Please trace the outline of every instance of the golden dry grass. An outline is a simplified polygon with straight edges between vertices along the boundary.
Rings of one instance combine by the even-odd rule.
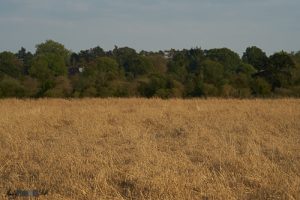
[[[300,199],[300,100],[293,99],[271,100],[220,100],[216,99],[202,100],[117,99],[51,100],[10,100],[0,100],[0,198],[5,199],[6,190],[19,188],[26,189],[42,188],[49,189],[49,195],[39,199],[189,199]]]

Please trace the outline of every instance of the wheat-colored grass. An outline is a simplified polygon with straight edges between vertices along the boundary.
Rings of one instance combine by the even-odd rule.
[[[119,99],[47,100],[23,100],[9,99],[0,101],[0,198],[6,199],[5,193],[9,189],[49,189],[49,194],[39,199],[137,199],[202,199],[300,199],[300,100],[292,99],[270,100],[221,100],[217,99],[201,100]]]

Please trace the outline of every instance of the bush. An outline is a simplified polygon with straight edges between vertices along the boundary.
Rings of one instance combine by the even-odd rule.
[[[236,96],[237,92],[235,88],[232,86],[228,84],[226,84],[222,86],[222,90],[221,95],[222,97],[226,97],[227,98]]]
[[[214,96],[212,97],[218,96],[218,88],[216,87],[212,84],[210,84],[204,83],[203,86],[203,91],[206,97],[207,96]]]
[[[89,87],[85,89],[84,89],[81,94],[81,97],[96,97],[97,95],[97,89],[94,87]]]
[[[37,94],[39,90],[39,84],[38,80],[33,78],[29,76],[26,76],[22,81],[22,85],[24,86],[25,92],[25,96],[28,97],[35,97]]]
[[[291,89],[283,88],[275,88],[274,92],[276,96],[283,97],[289,97],[293,96],[293,91]]]
[[[159,91],[158,89],[154,95],[155,97],[159,97],[165,99],[170,98],[170,97],[172,93],[170,89],[159,89]]]
[[[272,88],[271,86],[265,79],[261,78],[256,78],[253,83],[252,85],[252,89],[256,96],[263,96],[263,97],[271,95],[271,88]]]
[[[49,97],[69,97],[71,94],[72,90],[72,86],[69,79],[65,77],[61,76],[55,79],[55,87],[50,89],[45,92],[44,96]]]
[[[21,85],[19,81],[13,78],[6,76],[0,81],[0,94],[2,98],[9,97],[24,97],[25,95],[25,88]]]

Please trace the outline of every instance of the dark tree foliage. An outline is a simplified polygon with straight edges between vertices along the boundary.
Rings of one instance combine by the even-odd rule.
[[[12,77],[17,78],[21,75],[22,69],[22,63],[13,53],[9,52],[4,52],[0,53],[0,77],[4,75],[7,75]]]
[[[128,47],[116,47],[112,50],[106,51],[99,46],[78,52],[72,52],[68,50],[61,44],[52,40],[48,40],[43,43],[36,45],[36,50],[34,54],[22,47],[17,53],[7,52],[0,52],[0,98],[14,97],[21,98],[52,97],[58,98],[103,97],[137,97],[182,98],[205,97],[243,98],[260,97],[300,97],[300,51],[295,53],[278,52],[268,57],[262,50],[254,46],[247,48],[241,59],[238,54],[227,48],[213,49],[204,50],[197,48],[178,50],[173,49],[165,51],[152,52],[144,50],[140,52]]]
[[[33,54],[31,52],[25,51],[27,50],[23,47],[21,47],[21,49],[16,53],[16,57],[21,61],[23,66],[23,70],[22,72],[27,75],[29,74],[29,69],[32,63],[33,58]]]
[[[206,50],[205,53],[206,57],[214,61],[221,63],[225,68],[224,70],[229,72],[230,73],[235,71],[240,64],[241,62],[241,60],[238,54],[227,48],[222,48],[220,49],[216,49]]]
[[[285,52],[274,53],[269,59],[270,60],[270,64],[266,69],[266,71],[269,75],[268,80],[271,85],[272,85],[272,89],[274,92],[275,88],[285,87],[283,88],[285,88],[290,86],[292,78],[292,71],[295,67],[296,66],[290,55]]]
[[[79,54],[74,54],[74,52],[71,56],[71,60],[73,64],[74,65],[79,62],[83,62],[87,63],[91,61],[92,61],[98,57],[106,56],[104,51],[101,47],[97,46],[97,47],[92,48],[88,50],[83,50],[78,53]]]
[[[251,47],[248,47],[242,57],[243,62],[247,63],[253,66],[258,70],[264,70],[268,65],[268,57],[267,57],[265,52],[264,52],[259,48],[255,46]]]

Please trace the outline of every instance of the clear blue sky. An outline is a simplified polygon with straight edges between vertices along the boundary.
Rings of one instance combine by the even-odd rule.
[[[139,50],[163,50],[172,48],[179,49],[183,48],[200,47],[204,49],[224,47],[230,48],[241,54],[247,46],[257,45],[269,54],[279,50],[294,51],[300,50],[300,0],[0,0],[0,51],[8,50],[15,52],[22,46],[31,51],[35,51],[35,45],[49,38],[62,43],[69,49],[76,51],[87,49],[98,45],[107,50],[111,49],[115,46],[129,46]]]

